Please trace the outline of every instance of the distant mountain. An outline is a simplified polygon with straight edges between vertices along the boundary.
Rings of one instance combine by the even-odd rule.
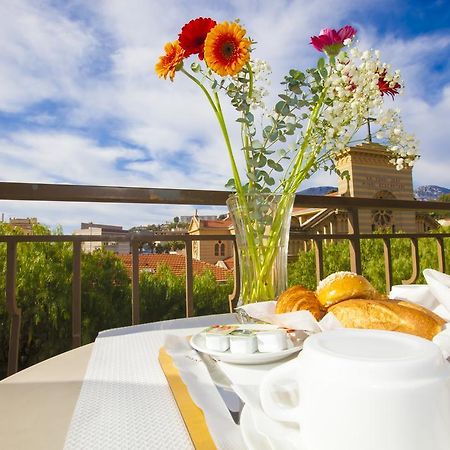
[[[325,195],[331,192],[337,191],[337,187],[329,186],[320,186],[316,187],[313,187],[297,192],[297,194],[306,195]]]
[[[414,192],[416,199],[422,201],[426,201],[437,200],[441,195],[450,193],[450,189],[434,185],[427,185],[421,186],[416,188]]]

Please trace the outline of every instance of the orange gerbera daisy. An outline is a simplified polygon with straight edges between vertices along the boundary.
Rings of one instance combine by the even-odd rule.
[[[231,75],[235,75],[240,72],[243,66],[248,62],[250,55],[249,49],[251,44],[250,40],[244,37],[246,31],[239,24],[235,23],[224,22],[215,26],[207,35],[204,46],[204,54],[205,60],[209,68],[221,76]]]
[[[159,60],[155,66],[155,70],[158,76],[158,77],[166,79],[168,74],[172,82],[175,75],[176,70],[180,69],[180,65],[185,57],[185,53],[183,49],[180,45],[178,40],[166,43],[165,48],[164,46],[165,55],[160,56]]]

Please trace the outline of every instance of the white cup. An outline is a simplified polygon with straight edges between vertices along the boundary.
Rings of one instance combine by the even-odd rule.
[[[264,379],[260,387],[260,398],[263,409],[272,419],[298,423],[300,427],[300,440],[306,450],[450,450],[450,365],[443,357],[439,348],[431,342],[415,336],[394,332],[375,330],[338,329],[311,335],[304,343],[303,349],[297,358],[270,371]]]

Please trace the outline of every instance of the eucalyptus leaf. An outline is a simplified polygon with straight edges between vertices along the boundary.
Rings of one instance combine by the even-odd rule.
[[[268,186],[272,186],[276,183],[275,182],[274,178],[271,177],[267,175],[267,176],[264,177],[264,180],[265,182]]]
[[[284,115],[288,114],[290,110],[288,104],[284,101],[279,101],[275,106],[275,110],[278,114],[283,115]]]
[[[225,185],[225,187],[231,189],[235,189],[235,182],[234,178],[230,178],[232,179],[229,179]]]
[[[281,172],[284,170],[281,164],[278,163],[271,159],[268,159],[267,162],[269,167],[270,167],[277,172]]]

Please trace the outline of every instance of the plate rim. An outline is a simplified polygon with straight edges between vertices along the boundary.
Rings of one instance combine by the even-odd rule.
[[[197,339],[205,332],[203,330],[191,336],[189,340],[191,347],[198,351],[208,354],[215,359],[220,361],[241,364],[263,364],[277,361],[282,359],[301,350],[304,342],[300,342],[297,346],[292,341],[292,347],[286,349],[278,352],[257,352],[250,354],[235,354],[228,352],[221,352],[207,349],[206,347],[198,345],[195,341]],[[279,326],[271,324],[236,324],[243,328],[251,329],[262,325],[264,328],[271,329],[279,329]],[[236,325],[234,324],[226,324],[229,325]]]

